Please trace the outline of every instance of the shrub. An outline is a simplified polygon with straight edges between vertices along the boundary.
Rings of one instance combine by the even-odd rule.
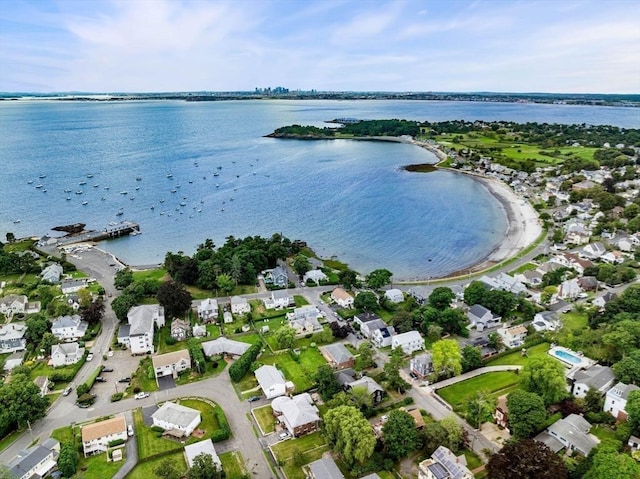
[[[136,386],[133,391],[135,395],[136,394],[139,393],[141,390],[141,388]]]
[[[170,336],[168,336],[165,341],[166,344],[170,346],[175,344],[177,341],[174,337]]]
[[[158,432],[163,433],[164,431],[164,429],[158,426],[152,426],[151,429],[154,432]]]
[[[116,393],[111,396],[111,402],[115,402],[119,401],[123,398],[124,394],[125,393],[120,392],[118,393]]]
[[[259,343],[251,346],[229,369],[229,375],[233,382],[239,382],[249,370],[252,364],[260,353],[262,347]]]
[[[117,440],[109,441],[108,443],[108,447],[114,447],[125,443],[125,440],[121,439],[115,439]]]

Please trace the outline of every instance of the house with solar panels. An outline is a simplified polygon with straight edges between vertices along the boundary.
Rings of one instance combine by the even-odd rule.
[[[473,479],[474,475],[468,468],[464,454],[457,458],[447,447],[441,446],[434,452],[430,458],[423,461],[419,464],[418,473],[418,479]]]

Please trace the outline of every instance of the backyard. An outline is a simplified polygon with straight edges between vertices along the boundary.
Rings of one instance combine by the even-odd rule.
[[[486,391],[494,398],[510,392],[518,387],[518,375],[512,371],[503,371],[499,372],[490,372],[452,385],[438,390],[437,394],[450,404],[457,413],[464,413],[466,404],[468,404],[470,398],[478,391]]]
[[[521,351],[516,351],[497,358],[488,362],[486,366],[511,365],[524,365],[528,363],[529,359],[539,356],[545,356],[549,348],[549,343],[542,343],[526,349],[526,356],[522,355]]]
[[[320,431],[295,439],[290,439],[283,441],[271,446],[272,451],[278,462],[286,474],[287,479],[305,479],[305,475],[302,469],[302,466],[321,458],[323,453],[330,449]]]
[[[253,409],[252,412],[259,426],[262,433],[266,435],[267,434],[274,432],[275,428],[276,421],[274,416],[273,411],[270,405],[266,405],[261,407]]]
[[[300,350],[298,357],[294,359],[296,353],[288,351],[277,355],[265,355],[259,358],[261,363],[274,365],[282,371],[286,379],[293,382],[298,393],[307,390],[313,386],[315,382],[313,377],[319,366],[326,364],[326,361],[318,349],[314,347],[308,347]]]

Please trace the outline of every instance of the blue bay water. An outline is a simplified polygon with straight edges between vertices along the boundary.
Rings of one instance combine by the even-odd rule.
[[[507,222],[496,200],[479,183],[464,175],[441,171],[424,175],[401,171],[401,165],[436,161],[431,153],[411,145],[376,142],[340,141],[298,141],[263,138],[277,127],[293,123],[322,125],[324,121],[337,117],[376,118],[401,118],[421,120],[474,119],[603,124],[633,127],[640,126],[639,109],[502,103],[384,101],[251,101],[191,103],[173,101],[143,102],[37,102],[5,102],[0,105],[0,233],[13,232],[16,236],[43,235],[53,226],[81,222],[96,230],[122,218],[140,223],[142,235],[105,242],[101,246],[133,265],[160,263],[167,251],[183,251],[189,254],[207,237],[220,246],[230,234],[236,237],[281,233],[290,238],[306,240],[321,257],[336,256],[363,274],[381,266],[392,270],[396,279],[429,278],[466,268],[480,261],[500,242]]]

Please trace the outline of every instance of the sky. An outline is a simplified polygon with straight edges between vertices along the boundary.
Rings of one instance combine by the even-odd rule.
[[[0,92],[124,92],[245,91],[261,87],[283,86],[292,90],[349,91],[376,91],[620,93],[640,93],[640,0],[273,0],[0,0]]]

